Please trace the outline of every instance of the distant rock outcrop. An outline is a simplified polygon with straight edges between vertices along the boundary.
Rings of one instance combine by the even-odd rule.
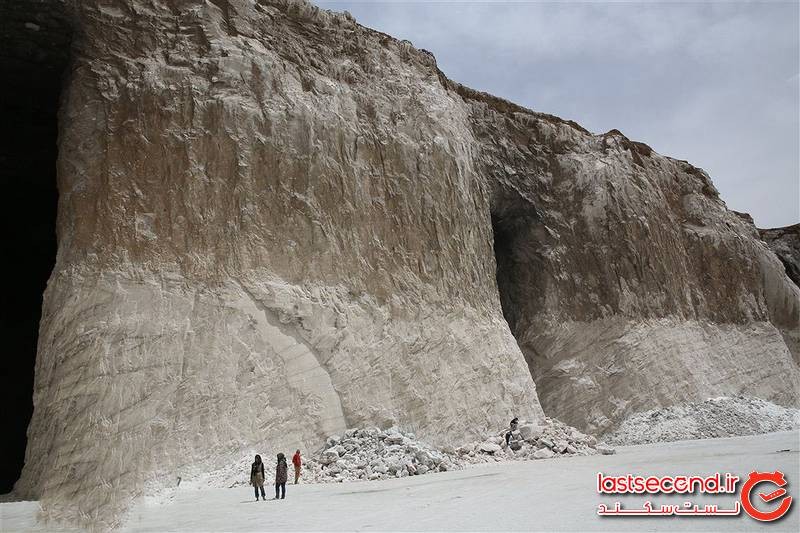
[[[707,174],[689,163],[663,156],[613,130],[603,135],[592,135],[569,123],[544,118],[529,112],[500,113],[491,100],[466,98],[473,108],[470,117],[479,143],[479,169],[493,183],[492,212],[498,268],[498,284],[505,316],[527,360],[545,413],[586,431],[604,433],[634,411],[746,392],[788,406],[798,402],[798,317],[800,292],[784,274],[782,265],[759,239],[755,227],[726,208]]]
[[[449,444],[503,425],[514,416],[536,422],[548,414],[587,432],[604,432],[637,411],[743,392],[789,406],[797,404],[800,373],[784,339],[797,337],[800,292],[752,227],[726,209],[705,171],[662,155],[614,130],[597,136],[574,124],[467,88],[444,77],[431,54],[302,1],[233,1],[106,0],[101,2],[66,2],[74,35],[60,112],[58,259],[45,294],[28,451],[18,494],[41,499],[47,516],[112,527],[137,494],[240,461],[245,450],[315,449],[330,434],[368,425],[403,427],[435,445]]]
[[[762,241],[765,241],[784,266],[787,276],[800,288],[800,223],[781,228],[765,229],[758,229]]]

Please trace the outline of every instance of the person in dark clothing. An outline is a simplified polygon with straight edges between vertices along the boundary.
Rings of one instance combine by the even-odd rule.
[[[512,436],[512,433],[517,430],[518,424],[518,417],[514,417],[511,422],[510,425],[510,430],[505,434],[506,445],[508,445]]]
[[[288,474],[287,473],[288,468],[286,459],[283,453],[277,453],[277,461],[275,481],[275,499],[279,499],[279,493],[280,495],[280,499],[284,499],[285,497],[286,486]]]
[[[250,483],[254,488],[256,500],[257,502],[259,499],[259,489],[262,500],[266,500],[265,491],[264,489],[265,475],[264,465],[260,456],[261,455],[256,455],[253,463],[251,467]]]

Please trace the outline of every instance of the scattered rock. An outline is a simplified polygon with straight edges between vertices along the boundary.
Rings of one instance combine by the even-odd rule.
[[[524,440],[531,440],[536,439],[542,436],[543,432],[543,427],[533,424],[527,424],[519,427],[519,431],[521,436]]]
[[[333,463],[338,460],[339,456],[338,452],[334,450],[330,449],[322,453],[318,459],[321,464],[326,465]]]
[[[480,445],[481,451],[492,454],[498,452],[502,449],[500,445],[492,442],[485,442]]]
[[[596,449],[600,454],[605,455],[612,455],[616,453],[615,449],[609,446],[600,444],[596,448]]]
[[[545,459],[561,455],[598,455],[604,449],[613,453],[613,448],[600,446],[600,450],[592,448],[593,437],[581,433],[555,419],[546,419],[538,424],[521,424],[506,448],[504,438],[505,430],[485,435],[480,442],[465,443],[459,446],[445,446],[438,448],[416,439],[413,433],[405,433],[395,427],[382,431],[376,428],[350,429],[327,439],[324,448],[306,458],[302,475],[305,482],[345,482],[375,480],[436,473],[461,469],[470,465],[491,462]],[[263,450],[249,450],[240,462],[206,474],[207,479],[213,480],[213,486],[230,487],[247,485],[251,461],[255,453],[265,455]],[[540,436],[527,440],[521,437],[527,433]],[[275,475],[268,463],[267,480]],[[557,455],[550,447],[563,450]],[[536,428],[531,430],[521,429],[527,425]]]
[[[510,460],[546,459],[558,455],[592,455],[600,453],[613,453],[613,448],[600,446],[597,450],[592,447],[597,442],[594,438],[556,420],[548,418],[537,424],[521,424],[517,431],[513,431],[507,447],[504,436],[506,431],[486,435],[482,441],[438,448],[417,440],[413,433],[405,433],[395,427],[383,431],[373,428],[346,430],[341,437],[333,436],[326,441],[326,447],[305,463],[308,472],[303,474],[308,481],[333,482],[381,479],[411,475],[422,475],[462,468],[471,464]]]
[[[535,451],[532,455],[534,459],[543,459],[550,458],[555,456],[554,452],[547,448],[543,448]]]
[[[390,434],[385,437],[384,441],[388,444],[402,444],[404,439],[404,437],[398,433],[394,433],[396,434]]]
[[[618,429],[602,438],[604,442],[614,445],[629,445],[703,438],[739,436],[798,429],[800,425],[800,410],[780,406],[761,399],[740,396],[712,398],[703,402],[671,406],[667,408],[650,410],[633,415],[624,421]]]
[[[383,432],[374,428],[346,430],[341,439],[328,439],[325,448],[306,461],[305,480],[323,482],[385,479],[391,477],[404,477],[410,475],[421,475],[436,471],[440,466],[443,471],[453,467],[454,463],[462,467],[465,463],[463,456],[450,446],[449,453],[416,440],[414,433],[404,433],[396,428],[391,428]]]

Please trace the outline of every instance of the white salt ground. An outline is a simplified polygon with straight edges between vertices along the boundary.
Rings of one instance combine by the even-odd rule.
[[[145,501],[134,508],[123,531],[147,532],[276,531],[682,531],[800,531],[800,499],[800,433],[794,431],[742,437],[619,447],[616,455],[563,457],[549,460],[486,464],[455,471],[372,482],[287,486],[287,500],[254,502],[250,487],[223,489],[186,489],[178,491],[171,501],[159,504]],[[765,526],[744,515],[729,518],[683,517],[612,518],[596,516],[597,504],[621,501],[625,507],[640,506],[646,497],[602,497],[596,493],[596,477],[598,470],[608,474],[710,474],[720,471],[745,476],[751,470],[772,471],[783,470],[789,482],[787,489],[797,500],[783,520]],[[0,503],[3,531],[53,531],[35,523],[37,502]],[[691,496],[692,501],[701,505],[711,503],[724,507],[732,506],[732,496]],[[654,504],[681,504],[686,496],[649,496]]]

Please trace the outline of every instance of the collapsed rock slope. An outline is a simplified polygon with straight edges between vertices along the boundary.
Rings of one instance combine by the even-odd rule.
[[[604,437],[603,441],[616,445],[628,445],[696,439],[732,437],[800,429],[800,411],[796,408],[789,408],[773,404],[761,399],[742,396],[733,398],[727,397],[712,398],[702,402],[679,405],[637,413],[628,418],[613,432]]]
[[[555,457],[615,454],[614,448],[598,443],[596,439],[558,421],[546,418],[535,423],[522,423],[506,442],[505,431],[486,434],[481,439],[456,446],[450,445],[436,446],[422,440],[413,433],[394,427],[383,430],[376,427],[352,428],[340,434],[330,436],[319,450],[302,458],[301,483],[330,483],[377,480],[429,474],[465,468],[471,465],[494,462],[547,459]],[[267,485],[274,477],[274,452],[267,453],[259,449],[251,449],[248,454],[214,472],[198,472],[180,484],[181,490],[210,487],[239,487],[248,485],[251,462],[256,453],[266,458]],[[162,499],[168,499],[175,491],[170,489],[161,492]]]

